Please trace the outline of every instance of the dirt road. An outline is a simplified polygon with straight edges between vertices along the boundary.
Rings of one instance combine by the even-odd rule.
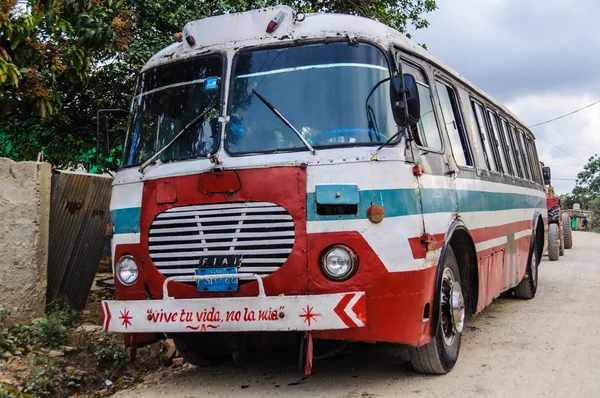
[[[161,397],[165,396],[192,397],[229,397],[233,396],[266,397],[278,396],[315,397],[348,397],[405,396],[426,397],[471,396],[585,397],[600,396],[600,234],[574,232],[574,248],[566,251],[566,255],[556,262],[551,262],[545,257],[540,267],[539,289],[536,298],[530,301],[511,299],[500,299],[468,323],[463,340],[460,359],[452,372],[444,376],[424,376],[414,373],[403,350],[388,346],[354,345],[336,356],[316,361],[313,375],[306,379],[295,367],[296,358],[292,354],[280,355],[271,352],[269,357],[256,359],[241,367],[230,364],[208,368],[191,368],[182,370],[156,383],[142,384],[136,390],[123,393],[121,397]]]

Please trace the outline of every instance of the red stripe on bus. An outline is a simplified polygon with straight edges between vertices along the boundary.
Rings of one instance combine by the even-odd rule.
[[[508,235],[510,233],[514,233],[529,229],[531,229],[531,221],[526,220],[490,227],[486,227],[470,230],[470,232],[475,244],[483,242]],[[414,259],[425,259],[427,250],[426,246],[419,236],[408,239],[409,243]],[[445,237],[445,233],[430,235],[430,242],[432,241],[434,247],[442,247]]]

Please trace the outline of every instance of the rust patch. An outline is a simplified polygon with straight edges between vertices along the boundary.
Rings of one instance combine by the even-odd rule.
[[[84,206],[84,202],[68,201],[67,202],[65,208],[72,214],[79,212],[83,207]]]

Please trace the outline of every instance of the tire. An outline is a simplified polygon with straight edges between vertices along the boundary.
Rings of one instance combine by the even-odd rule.
[[[428,374],[446,374],[454,367],[459,355],[461,339],[466,311],[460,283],[460,273],[457,261],[452,249],[449,245],[446,250],[442,273],[443,273],[439,313],[439,323],[437,333],[428,344],[418,347],[409,347],[410,360],[414,369],[418,372]],[[453,312],[453,302],[456,308]]]
[[[562,218],[563,227],[564,239],[563,237],[564,243],[564,248],[567,249],[571,249],[573,245],[572,232],[571,221],[569,216],[568,213],[563,213]]]
[[[563,226],[561,226],[559,230],[559,237],[560,241],[559,252],[559,256],[564,256],[565,249],[564,238]]]
[[[536,248],[534,247],[530,263],[527,266],[526,274],[519,284],[514,288],[514,292],[516,297],[522,299],[531,299],[535,297],[537,291],[538,283],[538,279],[539,261]]]
[[[557,261],[559,258],[560,241],[559,238],[559,226],[555,223],[550,223],[548,229],[548,256],[550,261]]]

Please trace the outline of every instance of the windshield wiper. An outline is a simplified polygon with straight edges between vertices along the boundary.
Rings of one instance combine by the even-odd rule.
[[[253,93],[289,128],[298,136],[309,151],[314,155],[317,154],[315,150],[294,126],[275,108],[272,104],[256,91],[257,90],[252,89]]]
[[[208,106],[204,111],[185,126],[170,142],[157,152],[150,158],[139,167],[138,171],[141,173],[161,155],[165,151],[172,145],[182,136],[185,134],[194,126],[201,120],[202,120],[207,113],[216,107],[217,103],[215,103]]]
[[[400,130],[389,138],[388,140],[378,147],[375,151],[372,156],[372,160],[376,160],[379,153],[381,149],[388,145],[394,140],[398,137],[401,136],[405,138],[406,140],[406,128],[401,130]]]

